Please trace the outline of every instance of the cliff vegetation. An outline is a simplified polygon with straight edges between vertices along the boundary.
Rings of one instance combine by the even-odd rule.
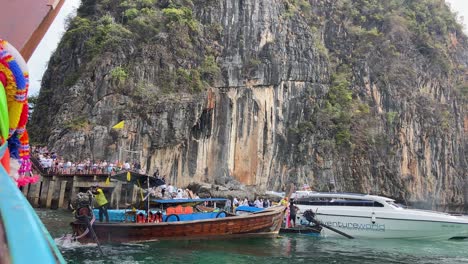
[[[29,127],[34,142],[45,144],[72,159],[115,160],[120,149],[142,150],[142,157],[125,152],[124,159],[139,160],[150,173],[157,167],[172,182],[181,185],[197,182],[223,184],[234,190],[242,184],[262,189],[282,190],[292,182],[296,185],[309,184],[316,190],[332,190],[381,194],[411,202],[422,202],[426,207],[463,206],[468,196],[465,186],[467,166],[468,45],[462,28],[443,0],[124,0],[83,0],[76,17],[70,19],[67,30],[49,64]],[[126,120],[127,127],[121,132],[110,128],[120,120]]]

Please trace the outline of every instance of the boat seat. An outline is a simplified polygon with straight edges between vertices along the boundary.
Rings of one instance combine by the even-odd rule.
[[[166,215],[176,214],[176,211],[174,207],[168,207],[166,210]]]
[[[193,207],[189,206],[187,206],[183,208],[184,215],[185,214],[192,214],[193,212]]]
[[[183,206],[179,205],[175,207],[175,214],[184,214],[184,211]]]

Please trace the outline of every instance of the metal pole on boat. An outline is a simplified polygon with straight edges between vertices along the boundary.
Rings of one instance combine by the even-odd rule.
[[[121,162],[122,156],[122,145],[121,147],[120,145],[119,150],[118,162]]]
[[[321,222],[316,219],[315,218],[315,213],[311,210],[306,210],[303,214],[303,216],[308,220],[306,221],[312,222],[318,226],[320,226],[326,228],[335,232],[350,239],[354,239],[354,237],[343,232],[332,227]]]
[[[337,233],[350,239],[354,239],[354,237],[345,233],[341,231],[331,227],[318,221],[314,219],[314,221],[313,222],[318,225],[324,227]]]
[[[87,225],[87,227],[90,231],[92,236],[95,241],[100,252],[103,257],[104,255],[104,254],[100,246],[97,236],[87,215],[86,215],[81,218],[81,222],[84,219]],[[88,207],[89,211],[93,218],[94,218],[93,210],[94,198],[91,193],[90,199]],[[94,223],[94,220],[93,221]]]
[[[149,210],[150,202],[150,195],[149,191],[150,193],[149,186],[150,186],[149,181],[149,175],[147,175],[147,188],[148,192],[147,201],[147,218],[149,217],[149,213],[150,209]]]
[[[100,246],[100,244],[96,234],[88,218],[86,216],[86,221],[89,229],[93,237],[102,256],[106,256],[105,255],[102,250]]]

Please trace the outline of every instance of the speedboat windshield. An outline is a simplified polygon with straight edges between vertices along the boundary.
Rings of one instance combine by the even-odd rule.
[[[400,204],[393,202],[395,201],[388,200],[390,201],[386,201],[386,203],[395,208],[406,208],[406,207]]]
[[[376,201],[361,199],[345,199],[341,198],[337,199],[331,198],[322,198],[316,199],[312,198],[312,199],[303,198],[301,199],[297,199],[295,203],[299,205],[305,205],[328,206],[342,206],[365,207],[382,207],[384,206],[380,203]]]

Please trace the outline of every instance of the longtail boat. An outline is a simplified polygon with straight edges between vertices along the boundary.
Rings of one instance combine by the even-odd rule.
[[[162,240],[180,240],[226,238],[237,237],[273,237],[278,235],[284,217],[286,206],[275,206],[261,211],[249,214],[237,215],[217,209],[213,211],[200,210],[202,204],[210,204],[214,206],[225,203],[227,199],[218,198],[198,199],[164,199],[156,200],[146,199],[145,210],[109,210],[109,222],[95,222],[97,212],[91,209],[92,202],[88,195],[82,194],[78,201],[78,206],[75,212],[75,221],[71,225],[75,239],[82,243],[117,243],[140,242]],[[112,179],[131,182],[139,186],[156,187],[164,184],[164,180],[130,171],[123,171],[111,177]]]
[[[110,222],[95,222],[90,226],[90,220],[84,219],[80,215],[76,221],[71,223],[74,234],[79,242],[84,243],[93,243],[98,241],[102,243],[117,243],[140,242],[163,240],[176,240],[209,239],[243,237],[274,237],[278,235],[284,216],[285,210],[285,206],[274,206],[261,211],[261,212],[244,215],[234,215],[223,211],[215,212],[194,212],[183,213],[188,211],[186,210],[171,212],[168,207],[165,212],[150,210],[150,214],[144,214],[144,211],[134,212],[133,217],[129,220],[123,216],[133,211],[117,210],[113,210]],[[202,202],[210,199],[192,199],[184,202],[197,202],[195,200]],[[88,212],[83,213],[88,217]],[[139,214],[143,218],[138,218]],[[91,217],[94,219],[94,213]],[[138,219],[144,219],[142,222]]]

